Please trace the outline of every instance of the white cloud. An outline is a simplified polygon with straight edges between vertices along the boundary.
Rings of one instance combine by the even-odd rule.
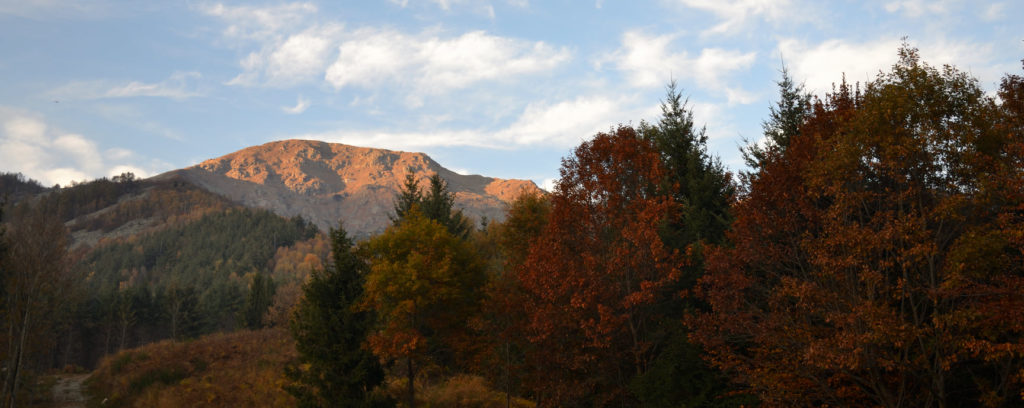
[[[574,146],[600,132],[609,130],[614,125],[627,122],[638,117],[651,116],[655,111],[649,107],[636,107],[632,98],[615,99],[601,96],[579,98],[552,103],[536,103],[528,105],[516,120],[504,128],[496,130],[477,129],[469,130],[443,130],[412,132],[378,132],[336,131],[292,136],[296,138],[322,140],[361,146],[368,146],[401,150],[414,150],[442,146],[446,147],[459,146],[506,149],[528,146],[538,146],[568,148]]]
[[[429,34],[412,36],[390,30],[364,29],[356,32],[347,40],[340,44],[338,58],[326,71],[325,80],[338,89],[350,86],[369,87],[385,83],[409,83],[417,94],[436,94],[465,87],[474,83],[487,80],[501,80],[512,76],[534,73],[552,69],[569,60],[571,56],[569,50],[556,48],[542,42],[532,42],[490,35],[481,31],[470,32],[454,38],[444,38]]]
[[[282,107],[283,111],[288,114],[300,114],[304,112],[310,106],[310,102],[306,99],[299,95],[297,103],[294,107]]]
[[[416,104],[425,96],[462,88],[483,80],[498,80],[513,76],[539,72],[557,67],[571,58],[569,50],[542,43],[491,35],[480,30],[456,36],[441,36],[435,28],[415,35],[385,28],[367,28],[348,30],[339,22],[318,23],[313,19],[318,8],[308,3],[293,3],[274,7],[231,7],[219,4],[202,7],[201,12],[225,20],[224,38],[233,41],[233,47],[244,49],[255,44],[257,49],[248,53],[240,62],[243,71],[226,83],[233,85],[254,86],[258,85],[289,86],[323,80],[337,89],[353,86],[365,88],[386,85],[409,87],[410,102]],[[494,10],[490,3],[465,2],[481,6],[484,14],[493,16]],[[436,3],[444,9],[463,2],[442,0]],[[513,6],[528,6],[521,0],[512,0]],[[397,2],[404,7],[407,1]]]
[[[548,192],[553,192],[559,180],[555,178],[545,178],[540,184],[540,188]]]
[[[696,56],[691,56],[687,51],[671,52],[670,46],[677,36],[671,35],[654,36],[631,30],[623,35],[621,49],[603,59],[614,63],[618,69],[626,73],[633,86],[644,87],[662,86],[671,78],[693,80],[699,88],[724,92],[730,103],[751,103],[757,98],[725,79],[734,72],[745,70],[752,66],[756,58],[756,52],[743,53],[738,51],[715,48],[705,48]]]
[[[929,0],[897,0],[884,4],[885,10],[891,13],[902,13],[905,17],[915,18],[920,17],[926,14],[947,14],[949,11],[949,1]]]
[[[551,104],[529,104],[519,118],[507,128],[496,133],[495,139],[515,145],[551,145],[563,147],[574,146],[601,131],[606,131],[612,126],[638,117],[635,112],[624,109],[629,101],[600,97],[583,97]]]
[[[94,141],[78,134],[64,132],[49,126],[41,116],[17,110],[0,107],[0,122],[2,126],[0,134],[0,161],[4,166],[3,171],[19,172],[46,185],[60,184],[65,185],[73,181],[83,181],[99,177],[117,175],[124,171],[131,171],[141,178],[149,174],[140,167],[126,162],[137,158],[131,151],[119,148],[111,149],[102,154]]]
[[[901,44],[900,39],[885,39],[860,43],[837,39],[828,40],[818,44],[809,44],[799,40],[785,39],[778,43],[778,50],[785,56],[787,64],[791,69],[795,79],[804,81],[809,91],[818,94],[831,91],[833,83],[838,84],[841,80],[844,72],[849,83],[873,81],[880,71],[888,71],[898,59],[897,52]],[[1003,67],[999,65],[993,66],[993,51],[990,45],[942,40],[934,40],[927,43],[917,45],[920,51],[922,61],[937,67],[947,64],[953,65],[979,78],[983,85],[995,83],[1001,75]]]
[[[155,83],[146,83],[137,81],[121,82],[102,80],[73,82],[48,92],[48,95],[58,100],[126,98],[137,97],[159,97],[182,100],[203,95],[188,82],[200,78],[201,74],[197,72],[175,72],[166,80]]]
[[[796,22],[809,20],[806,7],[799,7],[790,0],[678,0],[683,6],[704,11],[713,14],[722,21],[718,24],[703,32],[704,35],[725,34],[731,34],[739,31],[748,24],[749,20],[759,18],[775,23],[783,21]]]
[[[341,26],[336,24],[314,26],[300,32],[266,40],[259,51],[252,52],[240,62],[244,71],[227,83],[231,85],[255,85],[261,83],[277,86],[285,86],[318,80],[328,64],[334,49],[334,44],[339,40],[342,30]]]
[[[249,40],[263,40],[277,36],[282,32],[292,30],[304,24],[308,17],[317,13],[318,9],[313,3],[290,3],[267,7],[247,6],[227,6],[221,3],[203,5],[198,9],[204,14],[222,19],[228,24],[224,31],[225,37],[234,39]]]

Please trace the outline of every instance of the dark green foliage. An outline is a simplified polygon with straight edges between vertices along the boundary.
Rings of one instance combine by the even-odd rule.
[[[405,217],[407,213],[411,210],[413,206],[418,205],[423,199],[423,193],[414,174],[411,170],[407,173],[403,187],[399,194],[396,198],[394,204],[395,215],[391,219],[393,223]]]
[[[448,183],[437,174],[431,175],[429,188],[425,191],[420,188],[418,180],[411,173],[406,176],[406,180],[402,190],[396,198],[395,203],[395,216],[391,218],[394,223],[404,218],[414,206],[419,208],[420,212],[429,219],[436,221],[445,227],[452,235],[466,240],[472,227],[471,221],[459,210],[454,210],[455,194],[448,190]]]
[[[244,321],[247,328],[254,329],[258,329],[263,327],[263,318],[272,303],[275,290],[275,285],[272,278],[262,273],[257,273],[253,275],[252,281],[249,286],[249,291],[247,296],[244,314]]]
[[[797,85],[790,76],[788,71],[784,65],[781,71],[782,78],[776,83],[779,89],[779,99],[774,106],[770,107],[769,119],[762,123],[765,140],[764,147],[747,142],[748,146],[740,150],[747,165],[755,170],[759,169],[765,162],[767,155],[775,151],[785,150],[789,145],[792,138],[799,134],[800,128],[811,111],[811,95],[805,91],[803,84]]]
[[[99,357],[117,350],[167,338],[185,339],[216,331],[231,330],[248,323],[247,308],[251,311],[268,302],[273,295],[266,293],[271,263],[277,249],[314,236],[317,232],[316,228],[299,218],[287,219],[262,210],[236,209],[211,213],[192,222],[174,226],[129,240],[102,245],[85,255],[76,268],[87,278],[82,284],[91,295],[75,308],[77,316],[70,336],[75,347],[64,351],[72,354],[71,361],[89,368]],[[249,276],[262,276],[263,291],[259,296],[251,297]]]
[[[24,198],[32,196],[46,191],[46,188],[34,180],[26,178],[23,174],[19,173],[4,172],[0,174],[0,199],[6,198],[14,203]]]
[[[342,226],[331,231],[332,261],[326,269],[313,271],[310,279],[303,289],[304,295],[297,307],[290,326],[300,357],[300,367],[290,367],[288,375],[298,383],[288,389],[299,401],[301,406],[312,407],[338,406],[353,407],[387,406],[391,404],[371,392],[384,381],[384,372],[377,358],[362,346],[373,323],[373,316],[370,312],[358,310],[355,305],[361,297],[368,266],[352,249],[353,243]]]
[[[644,128],[645,136],[653,139],[662,157],[662,161],[669,173],[662,190],[681,205],[681,214],[669,220],[663,235],[665,242],[673,248],[682,249],[699,242],[720,242],[730,222],[729,203],[736,190],[730,176],[718,159],[707,154],[707,136],[704,128],[696,129],[691,111],[687,110],[687,102],[676,88],[675,82],[668,84],[666,100],[662,104],[663,115],[657,126]]]
[[[668,194],[678,205],[678,213],[669,215],[661,231],[663,241],[671,248],[690,254],[689,264],[683,268],[680,279],[661,293],[653,307],[666,316],[679,316],[647,329],[656,355],[647,371],[633,379],[630,389],[645,406],[664,407],[687,406],[737,406],[738,402],[721,398],[727,390],[727,381],[719,372],[708,367],[700,357],[700,349],[689,342],[688,333],[682,322],[683,316],[688,311],[700,306],[692,300],[678,295],[692,289],[703,271],[702,247],[705,243],[721,243],[731,221],[729,210],[735,187],[729,174],[717,158],[707,154],[707,136],[704,128],[697,129],[693,121],[693,115],[675,84],[671,82],[667,88],[666,100],[662,104],[663,115],[657,126],[644,128],[644,135],[654,140],[668,174],[661,189],[661,194]]]

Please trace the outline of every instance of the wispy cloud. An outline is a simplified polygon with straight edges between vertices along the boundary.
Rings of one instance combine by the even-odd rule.
[[[698,55],[691,56],[686,50],[674,51],[670,48],[677,37],[673,35],[651,35],[638,31],[629,31],[623,35],[621,48],[602,60],[614,63],[618,70],[625,72],[631,84],[640,87],[661,87],[671,78],[691,80],[700,88],[724,93],[730,103],[751,103],[756,99],[753,95],[739,87],[738,83],[727,79],[732,73],[749,69],[756,59],[756,52],[743,52],[718,48],[703,48]]]
[[[299,96],[296,105],[291,107],[282,107],[283,111],[288,114],[301,114],[309,108],[310,104],[309,100]]]
[[[48,92],[48,96],[59,100],[124,98],[139,97],[158,97],[182,100],[203,95],[190,83],[202,76],[197,72],[175,72],[166,80],[155,83],[148,83],[137,81],[119,81],[101,80],[72,82]]]
[[[949,0],[897,0],[889,2],[884,5],[884,9],[891,13],[900,13],[907,17],[914,18],[921,17],[928,14],[945,14],[949,12]]]
[[[289,3],[272,6],[229,6],[222,3],[199,5],[198,10],[204,14],[222,19],[227,25],[223,31],[224,37],[241,40],[263,40],[276,37],[285,32],[292,31],[306,23],[308,19],[319,10],[313,3]]]
[[[710,13],[716,16],[720,22],[702,33],[703,35],[734,34],[741,31],[750,25],[751,20],[760,19],[774,23],[786,21],[791,23],[807,21],[811,18],[807,13],[808,9],[804,7],[798,7],[793,0],[678,0],[680,4],[686,7]]]
[[[528,105],[513,122],[499,129],[439,129],[431,131],[396,132],[376,131],[332,131],[294,136],[295,138],[314,139],[363,146],[381,147],[402,150],[413,150],[431,147],[449,147],[460,146],[504,149],[537,146],[568,148],[576,145],[599,132],[609,130],[612,125],[652,116],[655,109],[649,106],[638,106],[632,97],[581,96],[573,99],[547,103],[538,102]]]

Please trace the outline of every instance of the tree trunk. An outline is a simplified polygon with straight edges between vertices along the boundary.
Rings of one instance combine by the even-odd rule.
[[[408,408],[415,408],[415,398],[414,379],[415,375],[413,363],[411,356],[407,358],[408,384],[408,390],[407,388],[408,398]]]

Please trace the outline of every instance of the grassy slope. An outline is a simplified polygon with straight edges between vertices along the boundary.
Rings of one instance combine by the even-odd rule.
[[[128,407],[277,407],[294,406],[296,401],[282,389],[288,383],[282,368],[296,357],[294,344],[287,332],[281,329],[266,329],[258,331],[243,331],[227,334],[214,334],[191,342],[177,342],[165,341],[122,352],[104,359],[88,381],[88,392],[97,406],[106,398],[107,403],[101,406]]]

